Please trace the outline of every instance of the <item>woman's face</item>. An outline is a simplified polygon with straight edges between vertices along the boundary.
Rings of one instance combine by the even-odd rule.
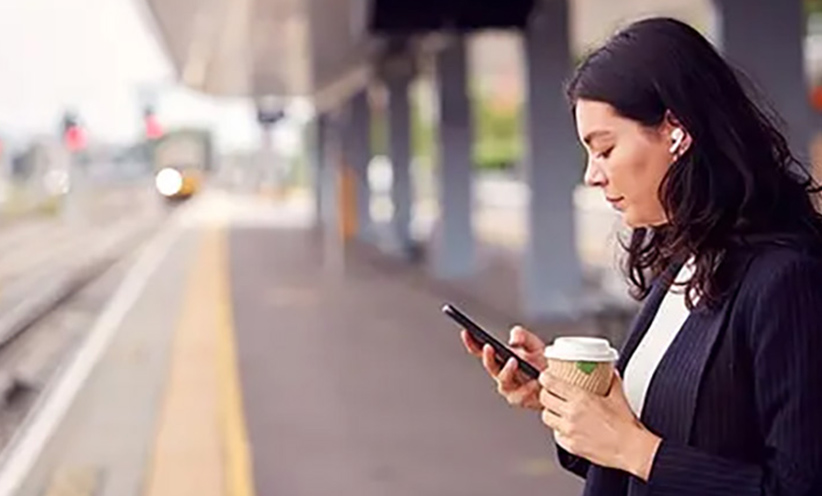
[[[660,225],[667,221],[658,193],[661,182],[677,153],[681,153],[689,144],[689,137],[685,136],[675,153],[670,151],[673,141],[672,134],[677,127],[666,119],[657,128],[649,128],[636,121],[620,116],[612,106],[602,102],[581,99],[576,102],[575,112],[578,136],[586,150],[588,157],[584,180],[586,185],[600,188],[608,201],[623,214],[624,222],[632,228]]]

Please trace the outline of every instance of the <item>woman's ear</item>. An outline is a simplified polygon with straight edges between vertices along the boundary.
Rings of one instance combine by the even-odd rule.
[[[672,143],[669,149],[669,152],[674,155],[676,155],[681,147],[685,137],[685,133],[681,128],[677,127],[671,133],[671,139]]]
[[[682,155],[691,146],[692,138],[688,132],[676,117],[669,111],[667,111],[665,117],[663,125],[663,133],[667,134],[667,139],[669,143],[669,151],[675,159]]]

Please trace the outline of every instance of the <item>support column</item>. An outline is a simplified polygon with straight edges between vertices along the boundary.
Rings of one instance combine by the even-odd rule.
[[[406,253],[411,249],[412,243],[410,228],[411,212],[413,197],[412,185],[410,173],[411,145],[410,139],[411,135],[410,122],[409,89],[412,78],[412,73],[399,73],[389,77],[386,82],[389,94],[388,112],[389,124],[389,152],[392,168],[392,176],[391,197],[393,205],[393,216],[392,221],[393,233],[398,246],[401,251]]]
[[[524,42],[527,104],[526,109],[526,152],[524,172],[530,191],[530,200],[528,210],[528,239],[524,256],[523,279],[523,309],[529,318],[544,319],[572,316],[577,310],[574,305],[581,289],[582,274],[575,241],[573,191],[580,181],[583,162],[576,140],[573,122],[564,97],[564,81],[572,67],[570,49],[568,0],[539,1],[524,34]]]
[[[322,150],[323,164],[320,177],[321,201],[323,208],[321,216],[325,231],[330,234],[337,233],[339,222],[339,210],[338,177],[340,151],[340,126],[336,115],[325,114],[322,118],[323,125],[322,140]]]
[[[360,240],[368,241],[372,239],[373,228],[370,209],[371,194],[368,179],[368,167],[372,157],[370,145],[370,118],[369,105],[366,91],[364,90],[354,96],[349,104],[349,114],[347,134],[346,161],[351,171],[353,178],[356,225],[356,235]]]
[[[315,206],[315,227],[318,228],[324,224],[326,204],[324,200],[324,188],[323,184],[325,175],[326,163],[326,152],[327,116],[318,113],[313,124],[313,152],[312,156],[313,162],[313,182]]]
[[[715,0],[719,45],[727,59],[746,73],[785,121],[792,150],[802,160],[808,160],[811,134],[811,110],[804,69],[804,45],[806,21],[802,0]]]
[[[450,278],[468,276],[475,270],[475,242],[472,221],[472,122],[467,80],[466,38],[459,37],[437,55],[436,68],[440,110],[439,139],[440,152],[439,177],[439,195],[440,217],[435,239],[433,266],[436,275],[443,278]]]
[[[323,209],[321,234],[323,258],[322,264],[327,273],[335,277],[343,275],[345,267],[345,244],[348,228],[345,208],[346,192],[346,183],[343,164],[344,156],[344,126],[343,115],[336,109],[323,115],[322,152],[324,160],[320,182]]]

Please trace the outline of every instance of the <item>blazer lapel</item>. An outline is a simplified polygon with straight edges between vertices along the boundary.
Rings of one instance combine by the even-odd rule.
[[[726,323],[738,290],[738,283],[723,305],[716,311],[700,308],[696,309],[688,318],[654,374],[643,410],[642,421],[650,429],[668,439],[687,445],[692,430],[699,390],[708,361]],[[587,474],[584,496],[603,495],[620,495],[643,496],[648,494],[648,486],[628,477],[625,472],[592,465]],[[634,321],[617,363],[618,370],[622,373],[631,357],[649,328],[669,287],[666,282],[673,279],[660,277],[654,285],[645,303]],[[752,257],[744,256],[740,262],[729,264],[731,280],[740,281]],[[667,275],[676,275],[682,264],[676,264]]]
[[[649,294],[633,322],[618,359],[616,367],[620,374],[624,374],[624,369],[643,337],[647,332],[669,287],[667,277],[658,277],[652,286]],[[595,465],[591,465],[588,471],[583,496],[623,496],[628,493],[629,485],[629,477],[625,472],[618,470]],[[678,271],[679,266],[672,269]]]
[[[647,427],[666,438],[687,445],[691,435],[699,392],[707,365],[715,347],[727,324],[739,289],[741,279],[752,257],[745,257],[728,268],[731,272],[731,279],[736,282],[720,307],[713,309],[700,306],[693,310],[659,364],[650,383],[643,410],[642,421]]]
[[[719,312],[702,309],[693,310],[663,358],[655,372],[647,393],[643,410],[642,421],[650,429],[667,439],[684,444],[688,443],[693,422],[700,383],[709,358],[726,320],[728,308],[724,306]]]
[[[644,304],[637,315],[632,324],[626,340],[621,350],[616,366],[617,370],[622,374],[630,358],[633,354],[644,336],[647,332],[660,306],[663,299],[669,288],[668,277],[658,277],[652,286],[651,290]],[[681,265],[677,264],[664,274],[669,277],[671,271],[678,271]]]

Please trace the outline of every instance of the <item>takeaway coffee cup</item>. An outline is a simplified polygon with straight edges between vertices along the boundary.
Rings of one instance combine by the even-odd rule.
[[[573,384],[598,395],[604,395],[608,393],[613,376],[614,366],[619,354],[606,339],[589,337],[560,337],[555,339],[552,345],[546,347],[544,354],[548,363],[548,372],[555,377]]]

